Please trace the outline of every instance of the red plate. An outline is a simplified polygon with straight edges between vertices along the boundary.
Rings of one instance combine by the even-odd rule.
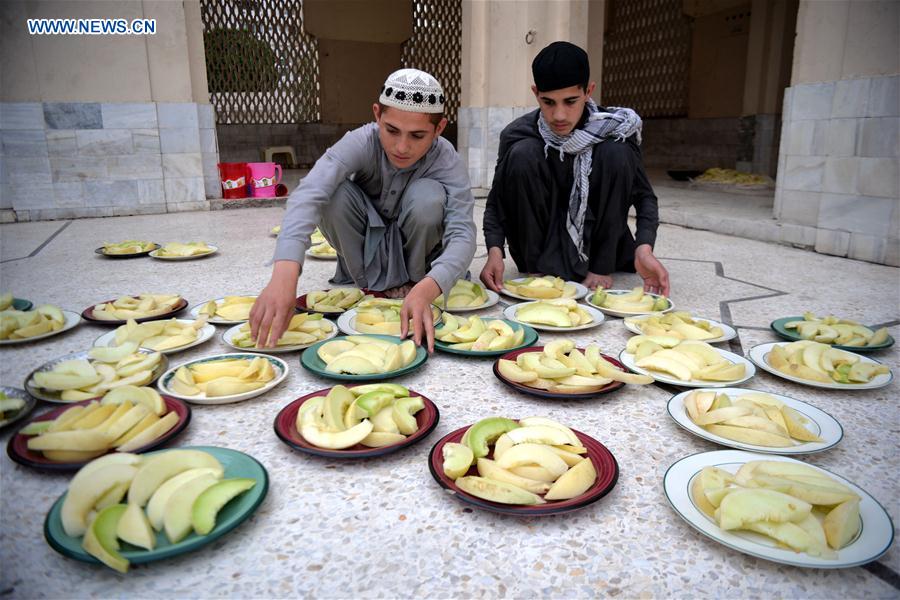
[[[560,399],[587,399],[615,391],[624,386],[624,382],[614,381],[595,392],[571,394],[553,392],[535,388],[509,380],[500,373],[498,368],[499,360],[505,359],[515,362],[518,355],[528,352],[543,352],[543,346],[534,346],[510,352],[498,358],[493,365],[493,372],[498,379],[507,385],[521,392],[545,398]],[[608,355],[600,354],[606,361],[626,372],[630,372],[620,361]],[[578,349],[584,353],[583,348]]]
[[[22,434],[17,431],[10,439],[7,445],[7,454],[14,461],[25,466],[41,470],[64,471],[74,471],[91,461],[73,462],[69,463],[53,461],[46,458],[40,453],[28,449],[27,442],[32,436]],[[172,397],[163,395],[168,410],[176,412],[179,418],[175,426],[163,435],[145,446],[133,451],[133,453],[143,453],[161,446],[171,440],[184,430],[190,422],[192,412],[189,406],[182,401]],[[79,402],[75,402],[44,413],[35,418],[31,422],[45,421],[54,419],[74,405],[84,405],[97,400],[86,400]]]
[[[338,315],[343,313],[316,311],[307,307],[306,300],[308,294],[304,294],[296,298],[295,307],[299,310],[305,312],[319,313],[325,315]],[[377,298],[384,298],[388,297],[382,292],[362,288],[364,295],[371,295]],[[329,289],[321,291],[329,292]],[[346,309],[345,312],[350,309]]]
[[[115,301],[115,299],[101,302],[87,308],[80,314],[84,319],[100,325],[124,325],[128,320],[109,320],[99,319],[93,316],[94,309],[97,305],[110,303]],[[138,323],[150,321],[166,319],[171,317],[183,310],[188,306],[188,302],[182,297],[180,300],[170,311],[163,314],[133,319]]]
[[[542,516],[563,513],[579,509],[599,500],[613,489],[617,482],[619,471],[617,462],[609,450],[601,443],[585,434],[572,430],[587,450],[587,457],[591,459],[597,472],[597,478],[593,485],[583,494],[572,499],[561,501],[549,501],[545,504],[537,505],[512,505],[492,502],[471,495],[458,488],[452,479],[445,475],[443,469],[443,455],[442,450],[445,444],[451,442],[460,443],[463,435],[469,426],[465,426],[445,436],[434,445],[429,456],[429,468],[435,480],[462,501],[493,512],[522,516]],[[465,475],[478,475],[477,468],[473,465]],[[494,456],[492,449],[488,457]]]
[[[392,445],[379,448],[372,448],[359,444],[348,449],[338,450],[325,449],[312,445],[304,439],[296,429],[296,416],[302,404],[313,397],[326,395],[332,388],[326,388],[306,395],[293,401],[284,407],[275,418],[274,425],[275,432],[283,442],[294,449],[316,455],[337,458],[361,458],[381,456],[395,452],[418,442],[428,436],[438,424],[439,418],[439,411],[437,407],[430,399],[415,391],[409,390],[411,396],[422,397],[425,407],[416,414],[418,430],[403,441]],[[349,389],[357,385],[348,385]]]

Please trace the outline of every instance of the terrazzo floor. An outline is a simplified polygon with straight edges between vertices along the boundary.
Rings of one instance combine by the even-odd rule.
[[[397,380],[434,400],[442,414],[436,430],[423,442],[384,458],[350,461],[317,458],[291,450],[272,433],[273,418],[290,400],[331,384],[303,370],[296,353],[285,355],[291,370],[286,382],[263,396],[234,405],[193,406],[193,421],[173,445],[220,445],[251,454],[267,468],[271,479],[267,498],[251,518],[229,534],[196,552],[133,568],[127,576],[60,556],[43,539],[43,522],[49,507],[65,491],[70,475],[36,472],[0,456],[0,596],[17,597],[548,597],[735,597],[896,598],[900,592],[900,551],[896,543],[876,564],[839,570],[815,570],[780,565],[734,551],[696,532],[671,509],[663,492],[662,479],[670,464],[693,453],[723,449],[682,430],[665,412],[672,388],[628,386],[613,394],[582,401],[549,401],[511,391],[493,376],[490,362],[436,353],[420,371]],[[0,287],[22,297],[80,312],[91,304],[120,295],[145,292],[182,294],[192,305],[228,294],[256,293],[267,283],[275,240],[267,233],[281,219],[282,208],[240,210],[5,225],[0,228]],[[767,326],[775,318],[811,310],[889,326],[894,339],[900,337],[900,272],[896,269],[711,233],[662,225],[656,251],[670,271],[676,307],[736,325],[740,336],[729,348],[744,355],[755,344],[777,340]],[[542,414],[568,424],[607,445],[621,468],[616,488],[599,501],[571,514],[531,519],[503,516],[468,507],[444,492],[427,470],[429,448],[446,433],[495,413],[515,418]],[[781,393],[812,403],[840,420],[846,435],[836,448],[803,459],[855,481],[883,504],[894,521],[900,516],[900,415],[897,383],[872,392],[819,391],[760,372],[744,386]],[[88,348],[107,328],[83,323],[72,331],[45,341],[0,349],[0,380],[20,388],[28,372],[52,358]],[[221,247],[218,254],[198,261],[108,260],[92,252],[104,242],[132,238],[166,241],[206,240]],[[595,341],[609,354],[618,354],[630,335],[614,317],[597,328],[567,336],[582,344]],[[334,266],[331,262],[307,260],[298,291],[326,288]],[[229,351],[218,335],[204,345],[169,357],[173,365],[192,358]],[[874,356],[899,371],[900,357],[896,346]],[[615,288],[639,285],[638,276],[619,274]],[[471,271],[476,277],[485,259],[480,245]],[[542,344],[561,335],[541,333]],[[6,444],[12,432],[2,431],[0,443]],[[500,305],[481,316],[500,315]],[[475,217],[480,224],[483,199]]]

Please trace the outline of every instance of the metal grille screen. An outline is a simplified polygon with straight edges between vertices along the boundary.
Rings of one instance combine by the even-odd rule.
[[[682,0],[613,0],[610,12],[610,22],[604,41],[601,97],[603,105],[632,107],[644,117],[675,117],[686,116],[688,112],[688,78],[690,65],[691,43],[690,21],[682,12]]]
[[[455,122],[460,99],[462,24],[462,13],[461,0],[413,0],[413,35],[403,46],[401,60],[403,67],[421,69],[435,76],[443,87],[446,99],[446,115],[449,121]]]
[[[303,31],[302,2],[298,0],[201,0],[207,72],[211,101],[217,113],[217,122],[229,124],[288,123],[317,122],[320,118],[317,39]]]

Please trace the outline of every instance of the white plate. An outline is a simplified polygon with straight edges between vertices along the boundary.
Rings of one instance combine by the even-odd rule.
[[[208,323],[223,325],[231,325],[244,323],[247,320],[227,320],[215,315],[214,317],[208,319]],[[197,319],[199,316],[200,310],[210,301],[208,300],[193,306],[189,312],[192,319]],[[234,294],[234,296],[240,296],[256,298],[259,296],[253,295]],[[213,300],[218,304],[224,301],[224,297]]]
[[[504,317],[515,322],[532,327],[537,330],[560,332],[568,332],[589,329],[598,326],[604,321],[604,317],[603,313],[592,307],[579,304],[579,307],[586,311],[593,317],[593,321],[587,324],[571,327],[559,327],[525,322],[518,319],[516,315],[518,308],[526,305],[535,303],[538,301],[532,301],[511,305],[504,309]]]
[[[5,345],[11,345],[28,343],[40,340],[63,333],[77,326],[82,320],[81,316],[77,313],[68,310],[60,309],[65,319],[63,327],[58,330],[49,332],[36,336],[19,340],[0,340],[0,346]]]
[[[447,308],[445,312],[457,313],[458,312],[468,312],[480,310],[496,305],[499,301],[500,297],[497,293],[489,289],[483,288],[488,298],[486,302],[477,306],[453,308]],[[444,307],[437,304],[432,304],[443,311]]]
[[[308,257],[319,260],[330,261],[337,261],[337,255],[331,256],[323,255],[319,255],[312,253],[311,249],[308,249],[305,254]]]
[[[826,470],[788,457],[773,455],[765,455],[735,450],[722,450],[697,454],[683,458],[670,466],[664,477],[664,488],[668,501],[678,515],[703,534],[724,545],[749,555],[779,563],[801,567],[818,568],[845,568],[862,565],[875,560],[885,553],[893,541],[894,528],[890,517],[881,504],[864,490],[851,482]],[[857,539],[837,552],[837,559],[825,559],[778,547],[773,539],[752,532],[723,530],[695,505],[690,494],[690,487],[694,477],[705,467],[714,466],[733,473],[742,465],[752,460],[763,460],[799,463],[821,471],[852,490],[861,497],[860,512],[862,523],[861,532]]]
[[[207,322],[200,330],[197,339],[187,344],[177,347],[160,351],[163,354],[172,354],[180,352],[199,345],[211,339],[215,333],[215,327]],[[94,347],[109,347],[114,345],[116,330],[112,330],[96,339],[93,344]],[[184,324],[191,324],[194,320],[186,319],[177,319],[178,322]]]
[[[661,311],[652,311],[636,312],[620,311],[603,307],[593,303],[592,298],[593,294],[589,294],[585,299],[586,303],[593,307],[598,309],[607,315],[624,318],[624,317],[667,313],[674,309],[674,304],[670,298],[667,299],[669,303],[669,307]],[[616,295],[623,295],[631,292],[632,290],[612,290],[606,290],[609,294]],[[659,294],[645,293],[655,298],[660,298]]]
[[[201,254],[196,254],[189,256],[163,256],[158,254],[162,248],[162,247],[149,253],[150,257],[161,260],[180,261],[192,260],[206,257],[218,252],[218,246],[208,244],[210,250]]]
[[[718,343],[730,340],[737,336],[736,330],[730,326],[724,323],[710,319],[697,317],[692,317],[695,321],[700,320],[708,322],[712,326],[720,327],[723,331],[723,335],[719,337],[709,339],[699,340],[708,343]],[[645,315],[637,317],[628,317],[623,320],[624,327],[629,331],[636,334],[642,334],[641,330],[627,319],[644,320],[654,315]]]
[[[745,376],[734,381],[718,382],[703,380],[696,380],[682,381],[669,374],[649,370],[636,366],[634,355],[623,350],[619,355],[619,360],[632,371],[653,377],[656,381],[682,387],[701,388],[726,388],[742,383],[752,378],[755,374],[756,370],[753,364],[743,356],[713,347],[721,356],[732,363],[740,363],[745,365]]]
[[[588,288],[581,284],[573,281],[566,281],[565,283],[575,286],[576,293],[572,296],[564,296],[565,298],[569,298],[579,300],[585,297],[589,292]],[[509,290],[503,286],[501,286],[501,292],[503,295],[517,299],[528,301],[538,300],[533,297],[529,297],[517,294]],[[527,278],[517,278],[510,281],[518,282]]]
[[[838,444],[843,436],[843,429],[837,420],[827,413],[807,403],[779,394],[744,388],[716,388],[709,391],[728,394],[732,398],[751,393],[765,393],[775,398],[804,415],[811,422],[805,426],[814,434],[822,438],[823,442],[805,442],[789,447],[766,447],[734,441],[711,433],[691,420],[684,406],[684,397],[698,390],[690,390],[672,396],[667,406],[669,414],[677,424],[697,436],[727,447],[769,454],[791,455],[796,454],[810,454],[824,451]]]
[[[222,339],[225,344],[241,352],[268,353],[285,353],[305,349],[320,341],[331,339],[337,335],[338,329],[334,322],[324,318],[325,321],[329,322],[331,326],[331,330],[324,338],[318,339],[310,343],[284,346],[280,346],[269,348],[248,348],[236,346],[232,341],[233,336],[238,333],[243,324],[234,325],[223,333]]]
[[[233,403],[243,401],[264,394],[279,384],[287,377],[289,368],[286,362],[276,357],[264,354],[256,354],[244,352],[223,354],[201,358],[186,362],[171,368],[158,379],[157,386],[161,393],[178,398],[190,403],[212,405]],[[167,385],[177,370],[183,366],[226,359],[251,359],[262,357],[269,360],[276,372],[276,377],[261,388],[241,394],[208,398],[202,393],[196,396],[187,396],[176,393]]]
[[[754,346],[748,353],[750,360],[761,368],[774,375],[793,382],[823,389],[856,390],[863,390],[880,388],[889,385],[893,378],[893,372],[879,375],[867,383],[861,383],[845,384],[836,382],[832,383],[823,383],[792,376],[777,370],[768,363],[767,356],[775,345],[785,346],[793,342],[773,342]],[[878,361],[859,354],[851,353],[859,357],[860,362],[883,364]]]

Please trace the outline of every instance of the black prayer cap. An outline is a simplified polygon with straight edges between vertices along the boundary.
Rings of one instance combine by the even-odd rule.
[[[586,85],[590,77],[590,67],[587,53],[581,48],[569,42],[563,41],[556,41],[543,48],[532,61],[532,71],[535,84],[539,91],[551,91],[578,85]]]

